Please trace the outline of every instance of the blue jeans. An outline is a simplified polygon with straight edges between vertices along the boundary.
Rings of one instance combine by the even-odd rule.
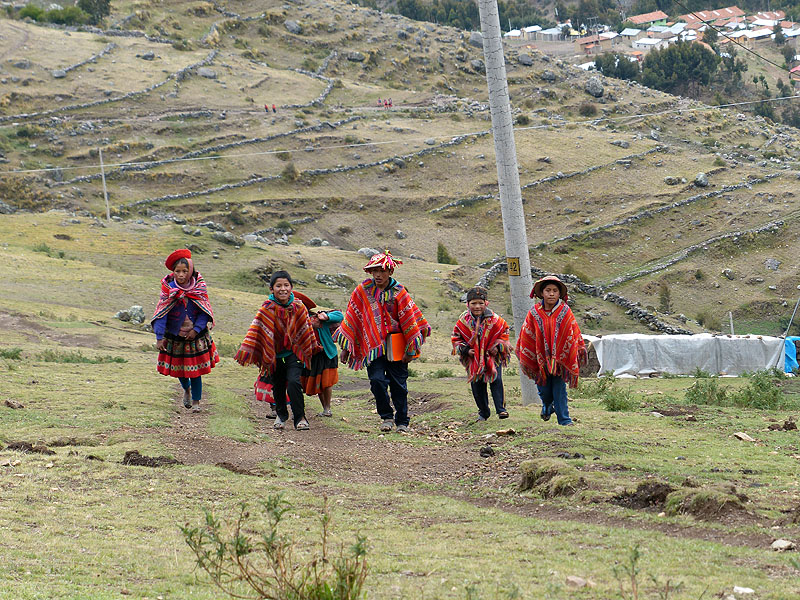
[[[202,380],[200,376],[191,378],[180,377],[179,380],[183,389],[188,391],[191,386],[191,396],[193,402],[198,402],[201,400],[202,392]]]
[[[484,380],[470,383],[472,393],[479,411],[479,415],[484,418],[488,419],[491,413],[489,407],[487,389],[487,384]],[[504,389],[501,374],[499,371],[497,377],[492,383],[488,384],[497,414],[505,412]]]
[[[408,365],[401,361],[389,361],[386,356],[381,356],[372,361],[367,367],[367,371],[371,390],[375,398],[377,411],[383,420],[394,420],[395,424],[409,426],[407,395]],[[391,404],[390,402],[389,391],[391,392]]]
[[[559,426],[573,424],[568,412],[567,395],[567,389],[566,382],[560,377],[548,375],[545,385],[541,386],[537,385],[538,390],[543,406],[543,411],[547,411],[547,414],[556,414]]]

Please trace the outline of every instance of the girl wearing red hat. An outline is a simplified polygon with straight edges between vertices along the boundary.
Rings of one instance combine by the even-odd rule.
[[[554,274],[539,279],[534,285],[530,297],[542,298],[529,311],[517,341],[515,352],[520,362],[522,372],[536,382],[542,403],[541,418],[545,421],[549,420],[552,414],[556,414],[559,425],[572,425],[567,403],[567,385],[572,388],[578,387],[579,363],[586,360],[585,345],[575,317],[566,302],[568,297],[566,285]]]
[[[171,272],[162,279],[160,298],[151,322],[155,334],[159,351],[157,369],[161,374],[178,378],[184,390],[183,406],[196,412],[200,410],[200,402],[202,394],[202,375],[208,374],[219,361],[218,353],[209,331],[214,322],[213,311],[210,304],[205,283],[202,277],[194,268],[190,249],[180,249],[169,255],[164,264]]]

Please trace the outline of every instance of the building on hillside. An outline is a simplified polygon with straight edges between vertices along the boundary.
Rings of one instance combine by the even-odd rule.
[[[795,81],[800,81],[800,65],[799,65],[791,69],[790,70],[790,80]]]
[[[563,41],[564,37],[562,27],[555,27],[547,29],[543,29],[532,34],[533,35],[532,39],[536,40],[547,41]]]
[[[630,43],[635,40],[639,39],[646,36],[646,32],[643,30],[632,28],[625,28],[619,34],[623,41]]]
[[[654,25],[647,28],[647,37],[665,39],[674,36],[669,27],[662,25]]]
[[[768,41],[772,38],[773,34],[773,29],[769,27],[753,30],[747,30],[746,32],[751,40],[758,42],[763,41]]]
[[[662,11],[658,10],[653,12],[631,16],[625,20],[637,25],[643,26],[658,25],[666,25],[668,19],[668,15]]]
[[[636,50],[631,52],[630,52],[628,56],[632,59],[630,60],[635,60],[640,63],[643,62],[644,57],[644,53],[641,51]]]
[[[525,39],[530,40],[534,39],[534,34],[538,32],[542,31],[542,27],[538,25],[534,25],[532,26],[526,27],[522,30],[524,34]]]
[[[576,40],[576,50],[585,55],[593,55],[603,53],[611,50],[612,44],[612,39],[607,37],[601,37],[602,35],[593,35],[580,38]]]
[[[513,29],[503,34],[503,37],[513,39],[522,39],[522,31],[518,29]]]
[[[784,11],[778,10],[774,11],[764,11],[756,13],[747,17],[748,22],[752,24],[758,21],[761,22],[772,22],[773,27],[775,23],[784,19],[786,15]]]
[[[636,40],[631,44],[634,49],[641,50],[647,52],[654,49],[660,49],[668,43],[665,39],[657,38],[640,38],[642,39]]]
[[[697,23],[710,23],[716,26],[718,21],[723,20],[727,20],[738,17],[744,19],[745,12],[736,6],[731,6],[715,10],[697,11],[680,16],[679,20],[690,25]]]

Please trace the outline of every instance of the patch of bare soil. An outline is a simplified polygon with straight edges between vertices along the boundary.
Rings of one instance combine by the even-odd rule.
[[[152,457],[140,454],[138,450],[132,450],[126,452],[122,461],[122,465],[133,466],[142,466],[154,468],[179,464],[182,464],[174,458],[164,456]]]
[[[637,488],[634,492],[627,492],[614,497],[610,500],[614,504],[628,508],[639,509],[656,508],[660,510],[664,505],[668,495],[676,489],[666,482],[652,481],[646,481],[639,484]]]
[[[12,442],[5,448],[8,450],[13,450],[28,453],[36,453],[46,455],[53,455],[56,453],[42,443],[31,444],[30,442],[20,441],[18,442]]]
[[[31,341],[36,341],[43,337],[51,341],[64,345],[91,348],[98,348],[100,344],[96,336],[83,334],[71,334],[49,328],[18,314],[0,311],[0,331],[14,331],[20,333]]]
[[[435,487],[427,493],[449,496],[482,507],[498,509],[523,516],[596,525],[653,530],[674,537],[706,540],[735,546],[768,547],[773,538],[768,534],[741,533],[669,523],[661,524],[641,521],[631,516],[622,516],[580,505],[567,507],[513,494],[520,480],[519,465],[530,456],[530,451],[505,445],[505,439],[498,438],[489,442],[496,455],[482,457],[480,451],[488,445],[479,437],[465,441],[459,437],[452,441],[423,446],[410,444],[405,435],[393,432],[377,438],[343,432],[330,425],[331,419],[313,416],[313,399],[307,399],[308,416],[311,427],[310,431],[274,430],[273,421],[264,418],[266,405],[251,399],[251,416],[256,422],[260,443],[247,443],[208,435],[207,411],[214,406],[203,400],[203,413],[192,413],[181,409],[180,393],[175,393],[176,414],[172,427],[165,432],[165,442],[182,464],[213,464],[237,473],[259,476],[271,476],[260,464],[284,459],[318,477],[350,483],[425,485]],[[309,480],[297,484],[325,491],[325,486]],[[748,514],[751,522],[760,520]],[[375,416],[374,428],[380,424]],[[340,488],[337,493],[348,493]]]
[[[675,405],[662,408],[655,406],[654,405],[653,410],[665,416],[673,417],[676,416],[685,416],[692,415],[697,416],[702,411],[696,406],[673,406]]]

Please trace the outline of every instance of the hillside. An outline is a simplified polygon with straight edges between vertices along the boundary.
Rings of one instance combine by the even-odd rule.
[[[483,272],[475,267],[502,255],[503,247],[480,49],[469,44],[467,33],[340,3],[251,3],[237,0],[225,6],[206,2],[114,3],[110,22],[120,29],[70,32],[18,21],[0,20],[4,45],[0,83],[0,150],[3,154],[2,197],[10,207],[38,211],[57,206],[95,217],[105,214],[97,149],[102,147],[112,214],[124,219],[179,217],[194,225],[212,220],[237,235],[256,233],[273,242],[291,227],[290,245],[318,237],[347,252],[366,246],[387,246],[401,256],[435,261],[437,243],[443,243],[464,269],[454,276],[456,285],[470,286]],[[606,79],[603,98],[594,98],[584,91],[587,74],[537,53],[525,67],[512,50],[507,57],[512,99],[519,124],[516,136],[534,267],[577,275],[653,310],[663,308],[658,291],[669,288],[669,314],[657,315],[665,324],[686,329],[718,328],[729,311],[751,332],[777,334],[795,293],[796,131],[731,111],[713,109],[624,82]],[[636,329],[642,325],[618,317],[618,307],[598,299],[577,300],[611,317],[584,323],[594,332]],[[708,173],[708,188],[692,184],[698,172]],[[595,118],[580,117],[581,105],[598,110]],[[393,109],[377,108],[377,99],[392,97]],[[196,242],[208,253],[225,245]],[[780,261],[776,271],[764,265],[767,259]],[[264,103],[278,110],[265,115]]]

